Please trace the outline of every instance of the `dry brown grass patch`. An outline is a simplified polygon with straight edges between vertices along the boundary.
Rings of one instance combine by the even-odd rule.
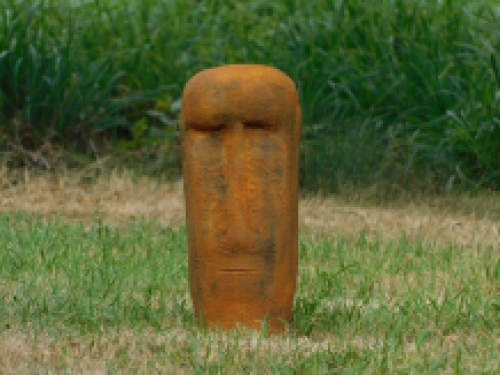
[[[52,174],[33,175],[30,171],[23,171],[21,181],[9,182],[7,169],[1,169],[0,210],[5,212],[22,210],[30,213],[60,217],[67,220],[80,220],[87,221],[99,218],[112,225],[123,223],[140,217],[155,221],[162,225],[178,226],[185,222],[184,200],[182,180],[171,183],[161,183],[151,178],[135,176],[128,171],[102,173],[90,183],[86,183],[80,174],[69,172],[56,175]],[[357,237],[361,231],[372,237],[392,238],[404,234],[411,239],[419,238],[440,244],[474,245],[480,243],[493,246],[498,246],[498,214],[500,203],[494,194],[477,198],[448,198],[410,201],[392,208],[372,207],[354,202],[348,202],[338,197],[301,199],[299,216],[301,231],[311,238],[321,239],[337,235]]]

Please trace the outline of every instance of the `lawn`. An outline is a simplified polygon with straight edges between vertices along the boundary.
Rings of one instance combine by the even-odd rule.
[[[148,183],[135,184],[126,178],[115,177],[114,181],[77,190],[68,184],[55,194],[40,179],[2,190],[0,221],[0,353],[0,369],[6,374],[57,373],[194,373],[315,374],[332,373],[497,374],[500,370],[500,258],[497,227],[494,218],[460,213],[456,208],[442,216],[435,210],[364,207],[317,198],[301,199],[299,280],[290,331],[283,336],[267,336],[262,332],[245,331],[221,332],[202,329],[195,324],[188,290],[186,235],[182,218],[168,221],[176,214],[159,211],[182,211],[182,198],[179,188],[149,182],[150,202],[140,197]],[[42,197],[60,211],[48,212],[45,206],[32,204]],[[22,212],[16,209],[16,202],[28,202]],[[142,199],[144,211],[133,209]],[[62,196],[67,205],[54,203]],[[114,206],[103,204],[115,197]],[[127,205],[129,209],[120,211],[115,208]],[[78,195],[87,193],[87,200]]]

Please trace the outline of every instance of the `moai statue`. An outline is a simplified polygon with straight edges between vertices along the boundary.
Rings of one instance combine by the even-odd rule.
[[[258,65],[228,65],[202,71],[191,78],[184,88],[182,99],[181,125],[184,183],[187,220],[189,282],[196,318],[205,325],[229,329],[238,326],[260,329],[264,321],[269,331],[279,332],[285,330],[290,319],[296,286],[298,262],[298,163],[301,114],[296,87],[290,78],[275,68]]]

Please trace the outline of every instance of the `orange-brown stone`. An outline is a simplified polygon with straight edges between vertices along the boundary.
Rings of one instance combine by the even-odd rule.
[[[298,257],[298,152],[301,115],[296,88],[292,80],[277,69],[259,65],[229,65],[203,71],[191,78],[185,87],[182,98],[181,126],[188,240],[189,281],[196,317],[205,325],[232,328],[240,325],[251,328],[260,328],[265,319],[270,331],[282,331],[290,320],[296,284]]]

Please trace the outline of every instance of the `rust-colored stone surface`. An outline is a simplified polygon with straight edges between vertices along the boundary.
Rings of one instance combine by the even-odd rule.
[[[296,88],[292,80],[277,69],[258,65],[229,65],[203,71],[192,77],[185,87],[182,99],[181,127],[188,238],[189,283],[196,316],[203,324],[228,329],[239,325],[259,329],[265,319],[269,331],[283,331],[290,319],[296,285],[298,261],[298,155],[301,115]]]

